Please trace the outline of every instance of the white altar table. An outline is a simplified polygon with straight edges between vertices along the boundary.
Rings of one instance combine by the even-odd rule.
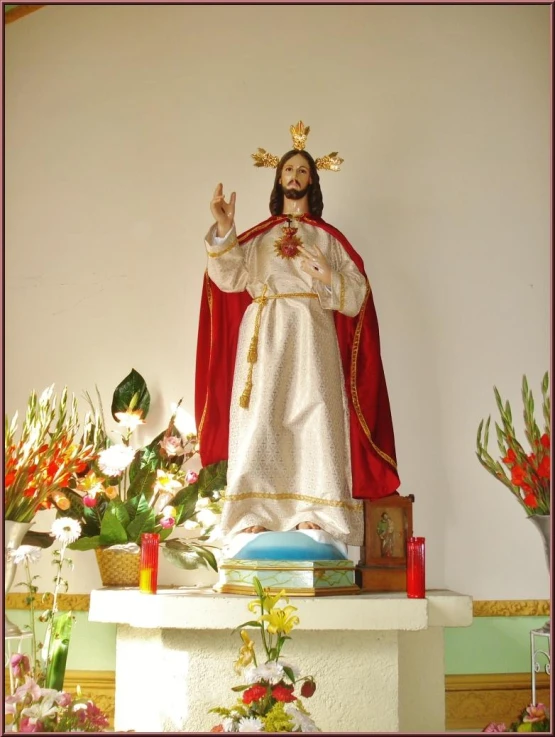
[[[366,594],[317,598],[296,597],[289,602],[298,608],[300,622],[283,648],[283,656],[296,664],[303,675],[313,674],[318,687],[314,696],[305,702],[315,722],[325,732],[444,732],[445,724],[444,627],[468,627],[472,621],[472,597],[444,590],[429,590],[425,599],[408,599],[405,593]],[[231,706],[237,696],[230,688],[241,683],[233,668],[241,642],[238,634],[230,631],[252,617],[246,606],[252,597],[214,593],[211,589],[161,588],[155,596],[143,594],[137,589],[102,588],[91,592],[89,621],[117,623],[115,729],[148,732],[208,731],[221,720],[207,711],[214,706]],[[259,650],[256,630],[252,634]]]

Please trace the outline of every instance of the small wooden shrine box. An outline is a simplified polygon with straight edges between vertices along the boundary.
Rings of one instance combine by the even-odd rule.
[[[414,500],[414,495],[406,496],[393,495],[382,499],[364,502],[364,544],[361,548],[361,558],[357,570],[357,582],[363,592],[397,592],[406,591],[407,550],[407,539],[413,535],[413,524],[412,507]]]

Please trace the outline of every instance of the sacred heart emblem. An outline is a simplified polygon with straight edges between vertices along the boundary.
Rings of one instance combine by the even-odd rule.
[[[283,226],[282,229],[283,234],[275,243],[275,248],[276,254],[282,258],[295,258],[298,254],[298,247],[302,245],[302,241],[299,236],[295,235],[298,229],[290,226]]]

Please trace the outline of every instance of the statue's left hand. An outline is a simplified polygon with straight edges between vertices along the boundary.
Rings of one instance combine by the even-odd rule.
[[[313,245],[310,251],[306,246],[298,246],[298,250],[302,257],[301,268],[304,272],[328,286],[331,286],[331,268],[325,257],[317,245]]]

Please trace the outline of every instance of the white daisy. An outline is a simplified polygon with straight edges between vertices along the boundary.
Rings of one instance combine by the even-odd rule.
[[[258,681],[263,680],[271,684],[277,684],[284,678],[285,674],[282,666],[277,663],[271,661],[256,667],[250,667],[245,669],[244,674],[245,682],[250,685],[258,682]]]
[[[52,524],[51,529],[51,533],[57,540],[63,544],[68,545],[72,543],[78,539],[81,533],[81,526],[79,522],[71,517],[63,517],[55,520]]]
[[[15,564],[35,563],[39,561],[42,551],[39,547],[27,545],[23,545],[13,551],[10,551],[10,556]]]
[[[259,718],[253,717],[246,717],[241,719],[240,720],[238,726],[238,732],[258,732],[263,731],[264,724]]]
[[[292,703],[288,703],[284,705],[284,712],[293,720],[293,731],[310,732],[318,732],[320,731],[312,719],[307,715],[302,712]]]
[[[236,732],[237,730],[237,722],[233,719],[229,717],[222,719],[222,727],[223,725],[224,732]]]
[[[116,444],[104,450],[99,453],[98,464],[102,472],[110,477],[120,475],[132,462],[135,452],[133,448],[124,444]]]

